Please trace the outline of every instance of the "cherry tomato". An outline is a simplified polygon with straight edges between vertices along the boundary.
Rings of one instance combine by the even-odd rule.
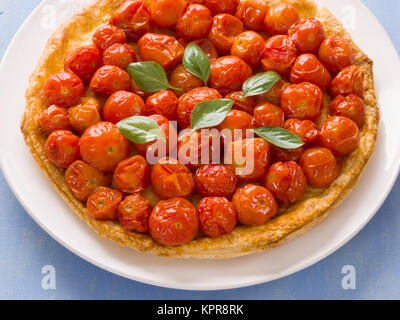
[[[175,38],[171,36],[151,33],[148,33],[142,36],[138,42],[138,47],[141,58],[144,61],[154,61],[158,63],[168,72],[181,62],[184,52],[184,48]]]
[[[313,121],[309,120],[292,119],[288,119],[284,124],[284,128],[290,131],[295,134],[304,142],[306,146],[311,146],[316,143],[319,139],[320,133],[317,126]]]
[[[182,96],[183,94],[192,90],[199,87],[204,86],[204,81],[194,75],[188,71],[186,69],[181,63],[170,73],[169,78],[169,82],[171,86],[182,89],[182,91],[174,91],[178,97]]]
[[[143,91],[137,86],[133,80],[132,81],[132,92],[138,95],[144,100],[145,100],[150,96],[153,94],[148,92]]]
[[[356,123],[348,118],[341,116],[332,116],[325,121],[321,129],[321,133],[320,140],[322,146],[327,148],[331,150],[335,155],[340,156],[344,156],[349,154],[354,151],[357,147],[359,139],[359,130]]]
[[[68,108],[74,105],[84,94],[84,85],[81,79],[76,75],[72,73],[68,72],[60,72],[60,73],[50,76],[45,83],[43,91],[44,97],[48,105],[56,105],[64,108]]]
[[[312,186],[318,188],[325,188],[329,187],[334,180],[338,177],[340,168],[339,164],[333,154],[329,149],[323,148],[310,148],[305,151],[302,156],[300,160],[300,164],[307,178],[308,183]]]
[[[155,0],[150,2],[150,7],[151,15],[153,22],[157,25],[162,28],[169,28],[175,25],[184,12],[187,5],[187,2],[183,0]]]
[[[352,64],[352,54],[351,49],[343,38],[339,36],[330,36],[325,39],[319,48],[319,52],[318,57],[319,59],[331,73],[336,74],[346,67]]]
[[[257,32],[251,31],[247,31],[238,35],[232,45],[231,50],[231,55],[239,57],[252,67],[256,67],[260,64],[262,53],[264,49],[264,40]]]
[[[225,98],[228,99],[234,100],[235,104],[233,105],[233,109],[243,111],[251,115],[253,115],[254,109],[256,105],[256,101],[254,97],[247,97],[243,99],[243,92],[241,91],[235,91],[226,95]]]
[[[212,62],[212,66],[211,73],[209,79],[209,83],[211,87],[216,89],[222,94],[226,94],[232,91],[236,91],[241,89],[243,84],[247,79],[253,75],[251,67],[245,62],[241,59],[235,56],[225,56],[219,58]]]
[[[285,76],[289,74],[294,62],[297,58],[298,52],[295,45],[290,39],[290,38],[284,35],[278,35],[270,38],[266,41],[261,62],[265,71],[274,71],[278,73],[282,76]]]
[[[246,138],[246,130],[253,128],[253,118],[247,113],[243,111],[233,109],[233,110],[229,111],[226,117],[223,122],[219,124],[217,128],[221,131],[221,135],[223,139],[223,141],[228,142],[239,139],[243,139]]]
[[[262,104],[268,102],[278,106],[280,106],[281,102],[281,97],[283,92],[289,84],[289,83],[281,79],[276,83],[274,85],[270,90],[265,93],[262,94],[255,97],[257,105],[258,104]]]
[[[246,29],[257,31],[263,30],[264,26],[264,21],[266,13],[268,8],[266,0],[240,0],[235,16],[240,19],[243,23]]]
[[[68,130],[58,130],[51,133],[47,139],[44,148],[45,153],[47,157],[52,163],[61,168],[66,168],[70,165],[75,161],[80,159],[80,155],[79,151],[80,141],[78,137]]]
[[[71,124],[69,119],[69,115],[68,111],[64,108],[57,107],[56,105],[52,105],[42,112],[38,122],[43,132],[48,135],[57,130],[71,130]]]
[[[120,29],[113,25],[107,24],[108,25],[99,26],[101,27],[97,28],[92,38],[93,42],[101,52],[103,52],[109,47],[114,44],[119,43],[125,43],[127,39],[126,38],[126,34]]]
[[[177,110],[178,116],[178,124],[181,129],[184,129],[190,126],[190,120],[191,114],[196,105],[200,103],[205,101],[217,99],[221,99],[222,97],[218,91],[214,89],[203,87],[198,87],[188,92],[181,96],[178,100],[178,106]]]
[[[292,149],[287,149],[276,147],[278,146],[271,145],[271,163],[292,161],[297,162],[300,160],[301,156],[304,151],[304,147],[302,146],[298,148]]]
[[[224,197],[230,199],[233,195],[238,187],[239,181],[232,170],[226,165],[208,164],[210,165],[204,165],[197,169],[194,176],[196,191],[201,197]]]
[[[89,215],[97,220],[118,220],[118,208],[122,200],[123,196],[121,192],[117,190],[104,187],[97,187],[94,191],[89,197],[87,201],[87,212]]]
[[[324,32],[324,28],[322,24],[318,19],[314,18],[307,18],[305,19],[300,19],[289,28],[288,33],[289,38],[294,42],[296,46],[300,53],[315,53],[318,49],[322,43],[325,37]]]
[[[114,124],[107,122],[100,122],[94,125],[93,125],[86,130],[81,137],[80,150],[83,160],[99,170],[106,172],[110,172],[114,170],[118,164],[121,161],[128,157],[130,150],[130,145],[128,140],[121,134],[119,130]]]
[[[168,90],[163,90],[154,94],[147,98],[145,106],[144,114],[147,115],[159,114],[165,117],[169,120],[177,120],[177,110],[178,100],[176,96],[172,91]]]
[[[199,217],[200,225],[200,229],[209,237],[215,238],[220,237],[231,232],[235,228],[237,221],[237,215],[233,205],[230,201],[223,197],[206,197],[201,200],[198,206],[197,211],[197,216]]]
[[[97,47],[93,45],[79,48],[75,50],[68,54],[64,61],[64,69],[77,75],[84,83],[88,84],[96,71],[96,70],[102,66],[102,61],[101,54]]]
[[[262,127],[266,126],[275,127],[283,127],[284,121],[284,114],[281,108],[277,106],[270,103],[265,103],[258,106],[254,109],[254,125],[257,127]]]
[[[162,245],[171,246],[176,246],[185,244],[193,240],[197,234],[199,229],[199,223],[195,207],[188,201],[183,198],[174,198],[164,201],[160,201],[152,211],[149,222],[149,231],[153,239]]]
[[[218,56],[218,52],[216,48],[208,38],[203,38],[205,39],[201,39],[194,41],[193,42],[199,46],[211,61],[213,61],[217,59],[219,55]]]
[[[136,155],[124,160],[118,164],[114,172],[113,178],[116,185],[119,190],[125,193],[136,193],[144,191],[147,187],[150,179],[150,167],[145,158],[139,155]]]
[[[286,3],[281,3],[276,5],[269,8],[266,14],[265,19],[265,28],[268,34],[271,36],[282,34],[286,34],[291,26],[299,20],[299,14],[296,8],[290,4]]]
[[[84,96],[79,104],[69,109],[69,117],[71,125],[73,129],[76,133],[81,134],[88,128],[93,125],[101,121],[99,110],[96,106],[90,103],[86,103],[86,98]],[[97,99],[93,98],[87,98],[88,99],[93,99],[97,101]]]
[[[143,99],[137,95],[133,93],[125,91],[117,91],[110,96],[106,102],[104,108],[103,112],[104,120],[115,124],[124,119],[132,116],[136,116],[144,114],[145,105]]]
[[[197,4],[190,4],[186,9],[183,15],[178,19],[177,24],[175,29],[178,36],[183,38],[187,40],[194,40],[202,38],[206,36],[210,30],[212,23],[212,15],[209,9],[203,5]]]
[[[67,169],[65,173],[65,177],[67,185],[74,195],[78,200],[86,202],[88,198],[94,191],[96,187],[102,186],[107,187],[111,184],[112,176],[111,174],[104,173],[97,169],[80,160],[78,160],[71,164]]]
[[[212,44],[217,48],[218,52],[224,55],[229,54],[234,41],[237,36],[241,33],[245,31],[243,24],[239,19],[229,14],[219,14],[213,17],[213,23],[210,31],[208,37]]]
[[[273,164],[269,169],[267,174],[263,180],[263,184],[273,195],[278,202],[282,204],[292,203],[296,201],[303,195],[306,190],[307,186],[307,180],[302,168],[295,162],[291,161],[285,163],[281,162]]]
[[[354,65],[343,68],[343,70],[339,72],[333,80],[330,87],[330,92],[333,97],[335,97],[338,95],[347,95],[353,93],[361,97],[364,94],[363,76],[362,72],[360,68]]]
[[[104,65],[113,65],[118,67],[122,69],[126,69],[128,65],[137,61],[136,53],[132,47],[127,44],[114,44],[104,51],[103,56],[103,61]]]
[[[302,54],[295,61],[290,74],[290,81],[295,84],[306,82],[312,83],[320,87],[322,91],[328,89],[332,80],[331,76],[329,72],[319,60],[312,54]]]
[[[97,70],[90,83],[90,89],[95,93],[102,96],[107,96],[112,94],[118,91],[130,91],[132,87],[132,81],[128,73],[124,70],[118,67],[110,65],[106,65]]]
[[[204,2],[204,0],[187,0],[187,3],[190,4],[203,4]]]
[[[305,83],[291,85],[286,88],[283,93],[281,99],[281,107],[286,117],[291,118],[297,118],[303,120],[316,120],[320,116],[323,109],[324,101],[323,94],[320,88],[313,84],[305,82]]]
[[[276,214],[278,209],[278,206],[273,196],[270,191],[263,187],[249,184],[242,188],[237,190],[232,201],[238,216],[238,221],[242,224],[252,226],[259,226],[264,224]]]
[[[330,104],[330,111],[333,115],[346,117],[352,120],[356,123],[359,128],[361,128],[364,122],[365,105],[362,99],[354,94],[350,94],[345,97],[341,95],[337,96]]]
[[[231,15],[235,14],[239,1],[240,0],[205,0],[205,5],[209,8],[213,15],[218,15],[216,14],[224,13],[231,14]]]
[[[148,229],[149,220],[152,209],[150,204],[148,200],[144,197],[139,194],[134,194],[128,196],[123,199],[118,208],[118,217],[121,224],[125,230],[130,231],[134,231],[142,233],[147,233]]]

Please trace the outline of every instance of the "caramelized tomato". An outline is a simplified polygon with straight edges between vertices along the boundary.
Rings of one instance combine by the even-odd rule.
[[[104,65],[113,65],[118,67],[122,69],[126,69],[128,65],[137,61],[137,57],[135,52],[133,48],[127,44],[114,44],[107,49],[103,54],[103,61]]]
[[[332,115],[341,116],[347,117],[355,122],[360,129],[364,122],[365,105],[361,98],[354,94],[350,94],[346,96],[339,95],[331,102],[330,107],[330,111]]]
[[[114,44],[119,43],[125,43],[127,39],[125,32],[113,25],[108,24],[106,25],[100,26],[95,32],[93,35],[92,40],[93,42],[101,52],[103,52],[109,47]]]
[[[224,13],[231,14],[231,15],[235,14],[239,1],[240,0],[205,0],[205,4],[211,11],[213,15],[218,15],[216,14]]]
[[[254,123],[255,127],[262,127],[266,126],[275,127],[283,127],[284,121],[284,114],[281,108],[277,106],[270,103],[265,103],[258,106],[254,109]]]
[[[69,119],[69,115],[68,111],[64,108],[57,107],[56,105],[52,105],[42,112],[38,122],[43,132],[48,135],[57,130],[71,130],[71,124]]]
[[[281,102],[281,97],[283,92],[289,84],[289,83],[281,79],[268,91],[267,92],[262,94],[255,97],[257,104],[262,104],[268,102],[278,106],[280,106]]]
[[[169,120],[177,120],[177,111],[178,99],[172,91],[168,90],[163,90],[154,94],[147,98],[144,111],[144,114],[147,115],[159,114],[165,117]]]
[[[219,55],[218,56],[218,52],[216,48],[208,38],[203,38],[205,39],[201,39],[194,41],[193,42],[199,46],[211,61],[213,61],[217,59]]]
[[[105,104],[103,112],[104,120],[115,124],[124,119],[132,116],[136,116],[144,114],[145,105],[142,98],[135,94],[130,92],[124,91],[119,91],[112,94],[108,99]]]
[[[256,101],[254,97],[249,97],[243,98],[243,92],[241,91],[235,91],[226,95],[225,98],[228,99],[234,100],[235,104],[233,105],[233,109],[246,112],[247,113],[251,115],[253,115],[254,109],[256,105]]]
[[[134,231],[142,233],[146,233],[148,230],[149,219],[151,214],[152,209],[150,204],[148,200],[144,197],[139,194],[135,194],[127,196],[123,199],[118,208],[118,218],[125,231]]]
[[[315,53],[323,42],[325,36],[324,33],[324,29],[322,23],[318,19],[314,18],[308,18],[299,20],[290,27],[288,31],[288,35],[295,44],[300,53]]]
[[[197,4],[190,4],[186,9],[183,15],[178,19],[177,24],[175,29],[177,36],[181,37],[187,40],[194,40],[202,38],[206,36],[210,30],[212,23],[212,15],[209,9],[203,5]]]
[[[247,63],[250,67],[257,67],[260,63],[264,47],[264,39],[256,32],[251,31],[247,31],[238,35],[232,45],[231,50],[231,55],[236,56],[240,58]]]
[[[126,159],[119,163],[114,172],[113,178],[116,185],[119,190],[125,193],[136,193],[144,191],[147,187],[150,179],[150,167],[145,158],[139,155],[137,155]]]
[[[335,97],[338,95],[347,95],[353,93],[361,97],[364,94],[363,76],[362,72],[360,68],[354,65],[343,68],[343,70],[339,72],[333,80],[330,87],[330,92],[333,97]]]
[[[180,64],[170,73],[169,78],[169,82],[171,86],[182,89],[182,91],[174,91],[177,96],[181,96],[185,93],[190,91],[196,88],[203,86],[204,84],[203,80],[202,80],[186,70],[182,63]]]
[[[80,159],[79,147],[80,143],[79,137],[78,137],[68,130],[57,130],[50,134],[46,141],[44,148],[45,153],[47,157],[52,163],[61,168],[66,168],[74,162]]]
[[[299,20],[299,14],[295,7],[290,4],[286,3],[281,3],[276,5],[269,8],[266,14],[265,19],[265,28],[268,34],[271,36],[282,34],[282,35],[286,34],[291,26]]]
[[[292,119],[288,119],[284,124],[284,128],[290,131],[295,134],[304,142],[306,146],[311,146],[316,143],[319,139],[320,133],[316,124],[312,121],[308,120]]]
[[[243,22],[246,29],[258,31],[262,30],[264,27],[264,21],[266,13],[268,8],[266,0],[240,0],[235,16]]]
[[[121,192],[117,190],[104,187],[97,187],[94,191],[89,197],[87,201],[87,213],[91,216],[97,220],[118,220],[118,208],[122,200],[123,196]]]
[[[162,28],[168,28],[174,26],[182,15],[188,3],[184,0],[155,0],[150,2],[150,8],[152,21],[157,25]]]
[[[297,162],[300,160],[301,156],[304,151],[304,147],[302,146],[298,148],[292,149],[287,149],[276,147],[278,146],[271,145],[271,163],[292,161]]]
[[[237,110],[233,110],[229,111],[224,121],[216,127],[221,131],[221,135],[223,139],[223,141],[228,142],[239,139],[242,139],[246,137],[246,130],[253,128],[253,118],[247,113],[243,111]]]
[[[91,99],[98,100],[94,98],[88,98],[84,97],[79,104],[73,107],[69,110],[70,122],[73,129],[76,133],[81,134],[88,128],[93,125],[101,121],[99,110],[96,106],[90,103]]]
[[[331,73],[336,74],[346,67],[352,64],[352,54],[351,49],[343,38],[339,36],[330,36],[324,40],[319,49],[319,53],[318,55],[319,59]]]
[[[132,82],[131,78],[128,73],[124,70],[118,67],[110,65],[106,65],[97,70],[90,83],[90,89],[95,93],[102,96],[107,96],[112,94],[118,91],[130,91],[132,87]]]

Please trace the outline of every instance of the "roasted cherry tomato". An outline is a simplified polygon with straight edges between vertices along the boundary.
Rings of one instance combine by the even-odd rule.
[[[118,91],[130,91],[132,87],[132,82],[131,78],[128,73],[124,70],[118,67],[110,65],[106,65],[97,70],[90,83],[90,89],[95,93],[102,96],[107,96],[112,94]]]
[[[238,221],[242,224],[252,226],[259,226],[264,224],[277,213],[278,206],[273,196],[270,191],[263,187],[249,184],[242,188],[237,190],[237,191],[233,197],[232,201],[238,216]]]
[[[312,54],[302,54],[295,61],[290,74],[290,81],[295,84],[306,82],[312,83],[320,87],[322,91],[328,89],[330,84],[332,80],[331,76],[329,72],[319,60]]]
[[[299,14],[296,8],[290,4],[286,3],[280,3],[269,8],[266,14],[265,19],[265,28],[268,34],[271,36],[282,34],[282,35],[286,34],[291,26],[299,20]]]
[[[215,238],[220,237],[231,232],[235,228],[237,221],[237,215],[233,205],[230,201],[223,197],[206,197],[201,200],[198,206],[197,211],[197,216],[199,217],[200,225],[200,229],[209,237]]]
[[[99,122],[86,130],[81,137],[80,150],[83,160],[99,170],[106,172],[110,172],[114,170],[118,164],[118,163],[128,157],[130,150],[130,145],[128,140],[121,134],[119,130],[114,124],[107,122]]]
[[[364,123],[364,119],[365,107],[363,100],[358,96],[354,94],[350,94],[346,96],[339,95],[331,102],[330,107],[330,111],[332,115],[341,116],[347,117],[355,122],[360,129]]]
[[[233,105],[233,109],[243,111],[251,115],[253,115],[254,109],[256,105],[256,101],[254,97],[249,97],[243,98],[243,91],[233,91],[235,92],[228,93],[224,98],[234,100],[235,104]]]
[[[144,102],[142,98],[136,94],[126,91],[117,91],[110,96],[106,102],[104,108],[103,112],[104,120],[115,124],[124,119],[133,116],[143,115],[145,107]]]
[[[162,28],[168,28],[174,26],[182,15],[188,3],[184,0],[155,0],[150,2],[150,6],[151,16],[152,19],[155,24]]]
[[[169,81],[170,85],[176,88],[183,89],[180,91],[176,90],[175,93],[178,97],[182,96],[183,94],[192,90],[199,87],[204,86],[204,81],[194,75],[188,71],[186,69],[181,63],[170,73],[169,77]]]
[[[364,94],[363,76],[362,72],[360,68],[354,65],[343,68],[336,76],[333,80],[330,87],[330,92],[333,97],[335,97],[338,95],[347,95],[352,93],[356,94],[362,98],[363,92]]]
[[[97,220],[118,220],[118,208],[122,200],[123,195],[120,191],[113,189],[105,187],[97,187],[94,191],[89,197],[87,201],[87,213],[91,216]]]
[[[292,161],[297,162],[300,160],[301,156],[304,151],[304,147],[302,146],[298,148],[292,149],[287,149],[276,147],[278,146],[271,145],[271,163]]]
[[[178,100],[178,106],[177,110],[178,116],[178,124],[181,129],[184,129],[190,126],[191,113],[196,106],[198,104],[205,101],[217,99],[221,99],[222,97],[218,91],[214,89],[203,87],[198,87],[188,92],[181,96]]]
[[[333,181],[337,178],[339,174],[340,168],[339,164],[333,154],[329,149],[323,148],[312,148],[306,150],[303,154],[300,160],[300,164],[307,178],[308,183],[312,186],[318,188],[326,188],[330,186]]]
[[[270,103],[265,103],[257,106],[254,110],[254,123],[255,127],[262,127],[266,126],[275,127],[283,127],[284,121],[284,114],[281,108],[277,106]]]
[[[306,146],[311,146],[316,143],[319,139],[320,133],[317,126],[313,121],[309,120],[292,119],[288,119],[284,124],[284,128],[290,131],[298,136],[304,142]]]
[[[78,160],[71,164],[66,170],[65,175],[66,182],[68,186],[74,195],[78,200],[86,202],[89,196],[93,193],[95,188],[101,186],[107,187],[111,184],[112,176],[111,174],[104,173],[97,169],[80,160]]]
[[[208,8],[202,5],[198,4],[190,4],[186,9],[183,15],[178,19],[177,24],[175,29],[177,36],[181,37],[187,40],[194,40],[202,38],[206,36],[210,30],[212,23],[212,14]]]
[[[84,83],[88,84],[96,71],[96,70],[102,66],[102,61],[101,54],[97,47],[93,45],[79,48],[73,51],[65,58],[64,63],[64,69],[77,75]]]
[[[239,19],[229,14],[219,14],[213,17],[213,23],[210,31],[208,37],[212,44],[217,48],[218,52],[225,55],[230,53],[231,48],[236,37],[241,33],[245,31],[243,24]]]
[[[124,229],[128,231],[134,231],[142,233],[147,233],[148,229],[149,220],[152,209],[149,201],[144,197],[139,194],[135,194],[127,196],[123,199],[118,208],[118,217],[120,222]]]
[[[299,20],[290,27],[288,31],[288,35],[290,39],[294,42],[300,53],[315,53],[319,48],[323,41],[325,37],[324,32],[324,28],[322,24],[318,19],[314,18],[308,18]]]
[[[150,178],[150,167],[145,158],[139,155],[136,155],[124,160],[118,164],[114,172],[113,178],[116,185],[119,190],[125,193],[138,193],[143,191],[147,188]]]
[[[194,191],[195,187],[193,176],[191,171],[184,165],[172,158],[162,158],[152,167],[151,176],[151,183],[155,193],[162,199],[166,199],[176,197],[188,197]]]
[[[264,40],[257,32],[251,31],[247,31],[238,35],[232,45],[231,50],[231,55],[239,57],[252,67],[256,67],[260,64],[262,55],[264,48]]]
[[[154,61],[158,63],[168,72],[181,62],[184,52],[184,48],[174,37],[166,35],[150,33],[143,35],[138,42],[138,47],[141,58],[144,61]]]
[[[45,83],[43,91],[44,97],[48,105],[56,105],[64,108],[68,108],[74,105],[84,94],[84,85],[81,79],[76,75],[70,72],[60,72],[60,73],[50,76]]]
[[[149,231],[153,239],[162,245],[171,246],[176,246],[185,244],[193,240],[197,234],[199,229],[199,223],[195,207],[188,201],[183,198],[175,198],[164,201],[161,201],[156,205],[151,214],[149,222]]]
[[[93,125],[101,121],[101,117],[99,111],[99,107],[101,108],[100,104],[97,99],[90,97],[83,97],[80,101],[80,103],[70,109],[69,112],[70,122],[73,129],[76,133],[81,134],[88,128]]]
[[[50,134],[57,130],[71,130],[71,125],[68,112],[65,108],[61,108],[54,105],[52,105],[42,112],[40,117],[38,120],[40,126],[42,130],[45,134]]]
[[[251,67],[245,62],[241,59],[235,56],[225,56],[219,58],[212,62],[212,66],[211,73],[209,78],[209,82],[210,86],[218,90],[222,94],[226,94],[232,91],[236,91],[241,89],[243,84],[247,79],[253,75]]]
[[[78,137],[68,130],[57,130],[50,134],[46,141],[44,148],[45,153],[47,157],[52,163],[61,168],[66,168],[74,162],[80,159],[80,152],[79,154],[80,142],[79,137]]]
[[[259,180],[266,174],[270,160],[270,146],[268,142],[260,138],[256,138],[252,139],[237,140],[229,144],[228,144],[225,156],[225,161],[235,173],[241,181],[251,182]]]
[[[293,64],[297,57],[298,53],[296,47],[292,41],[287,36],[283,35],[278,35],[270,38],[265,42],[265,46],[261,62],[265,71],[274,71],[278,73],[283,76],[285,76],[289,74]]]
[[[278,106],[280,106],[281,102],[281,97],[283,92],[289,84],[289,83],[281,79],[276,83],[274,85],[270,90],[265,93],[262,94],[255,97],[257,105],[258,104],[262,104],[268,102]]]
[[[318,59],[319,59],[331,73],[336,74],[346,67],[352,64],[352,52],[351,48],[347,44],[347,43],[342,37],[338,36],[330,36],[324,40],[319,49]]]
[[[176,96],[172,91],[168,90],[163,90],[154,94],[147,98],[144,111],[144,114],[147,115],[159,114],[165,117],[169,120],[177,120],[177,110],[178,100]]]
[[[216,48],[208,38],[203,38],[205,39],[201,39],[194,41],[193,42],[199,46],[211,61],[213,61],[217,59],[219,55],[217,50]]]
[[[126,38],[126,34],[120,29],[113,25],[107,24],[108,25],[99,26],[101,27],[97,28],[92,38],[93,42],[101,52],[103,52],[109,47],[114,44],[119,43],[125,43],[127,39]]]
[[[238,186],[239,182],[233,171],[226,165],[208,164],[210,165],[204,165],[197,169],[194,176],[195,182],[196,192],[202,197],[224,197],[228,199],[232,197],[236,190]]]
[[[320,88],[313,84],[305,82],[305,83],[291,85],[286,88],[283,93],[281,99],[281,107],[286,117],[291,118],[297,118],[303,120],[309,119],[310,120],[316,120],[320,116],[323,109],[324,101],[323,94]]]
[[[307,180],[302,168],[295,162],[291,161],[285,163],[279,162],[274,164],[270,167],[266,176],[264,177],[263,182],[264,187],[268,189],[273,195],[278,202],[282,204],[292,203],[296,201],[303,195],[306,190],[307,186]]]
[[[135,52],[133,48],[127,44],[114,44],[107,49],[103,54],[103,61],[104,65],[113,65],[118,67],[122,69],[126,69],[128,65],[137,61],[137,57]]]
[[[243,23],[246,29],[257,31],[263,30],[264,26],[264,21],[266,13],[268,8],[266,0],[240,0],[235,16],[240,19]]]
[[[357,147],[359,139],[359,130],[355,122],[346,117],[340,116],[332,116],[325,121],[321,129],[321,133],[320,140],[322,146],[327,148],[331,150],[335,155],[340,156],[344,156],[349,154],[354,151]]]
[[[223,141],[228,142],[240,139],[246,138],[246,130],[253,128],[253,118],[247,113],[243,111],[233,109],[233,110],[229,111],[226,117],[223,122],[219,124],[217,128],[221,131],[221,135],[223,139]]]
[[[239,1],[240,0],[205,0],[205,5],[209,8],[213,15],[218,15],[216,14],[224,13],[231,14],[231,15],[235,14]]]

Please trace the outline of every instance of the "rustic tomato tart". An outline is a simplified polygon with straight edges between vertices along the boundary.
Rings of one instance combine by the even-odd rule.
[[[379,116],[373,81],[372,61],[361,51],[341,24],[329,11],[308,0],[98,0],[60,27],[49,40],[37,67],[30,79],[25,113],[22,122],[22,132],[34,158],[72,210],[100,235],[137,250],[170,257],[227,258],[258,252],[277,246],[305,232],[325,219],[353,188],[373,151],[377,135]]]

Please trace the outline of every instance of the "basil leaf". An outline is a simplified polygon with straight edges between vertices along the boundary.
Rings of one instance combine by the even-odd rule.
[[[246,80],[243,85],[243,99],[246,97],[258,95],[269,91],[281,78],[279,74],[273,71],[269,71],[262,73],[258,74]]]
[[[165,71],[162,66],[157,63],[153,61],[146,61],[144,62],[139,62],[133,63],[128,65],[127,70],[131,77],[134,81],[137,86],[143,91],[152,93],[167,89],[181,90],[182,89],[172,87],[169,83]]]
[[[186,47],[182,61],[185,68],[188,71],[199,78],[202,79],[206,87],[211,71],[211,63],[209,59],[202,49],[195,43],[191,43]]]
[[[152,119],[148,117],[142,116],[134,116],[132,117],[126,118],[117,123],[119,130],[127,139],[135,143],[142,144],[153,141],[159,139],[166,142],[166,139],[158,124]]]
[[[303,141],[295,134],[285,129],[278,127],[262,127],[254,129],[256,134],[265,140],[272,144],[281,148],[288,149],[294,149],[300,147],[304,145]]]
[[[216,99],[202,102],[196,105],[191,114],[191,127],[193,131],[204,128],[212,127],[217,125],[224,121],[228,113],[232,108],[234,104],[234,101],[230,99]]]

